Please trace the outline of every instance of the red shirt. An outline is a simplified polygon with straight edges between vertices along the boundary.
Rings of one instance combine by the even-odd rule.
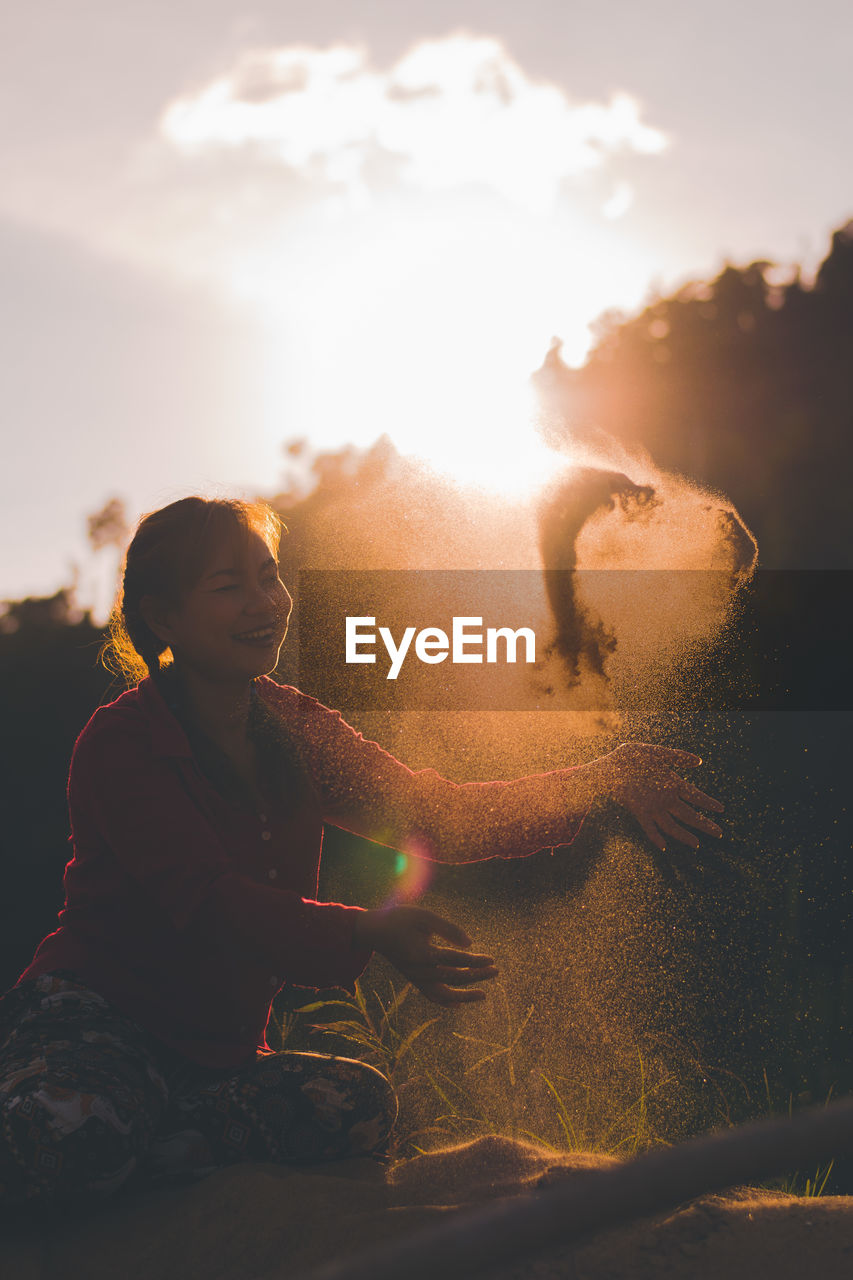
[[[262,677],[255,686],[297,742],[315,790],[298,804],[260,815],[226,800],[200,772],[185,732],[150,678],[94,713],[77,740],[71,760],[68,795],[74,853],[64,872],[65,899],[57,930],[46,937],[18,982],[52,970],[66,968],[153,1034],[197,1063],[240,1067],[265,1045],[265,1030],[273,996],[284,982],[314,987],[352,986],[371,954],[352,945],[352,922],[358,907],[316,901],[323,821],[436,861],[463,862],[494,856],[520,856],[574,839],[584,815],[565,813],[565,769],[510,782],[454,784],[431,770],[412,771],[350,727],[339,714],[297,690]]]

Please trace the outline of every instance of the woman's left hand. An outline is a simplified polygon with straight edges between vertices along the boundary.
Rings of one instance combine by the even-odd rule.
[[[391,907],[361,911],[353,920],[353,938],[355,943],[383,954],[411,984],[434,1003],[450,1006],[483,1000],[486,993],[473,985],[497,977],[498,970],[491,956],[471,952],[472,938],[456,924],[426,909],[411,905],[397,905]],[[431,941],[436,936],[452,943],[454,947],[444,947]]]
[[[680,776],[675,770],[693,768],[702,763],[701,758],[689,752],[649,744],[625,743],[591,765],[598,773],[598,782],[603,793],[619,802],[636,818],[646,835],[659,850],[665,850],[669,837],[696,850],[699,846],[698,832],[719,838],[723,832],[713,821],[697,810],[723,811],[724,805]]]

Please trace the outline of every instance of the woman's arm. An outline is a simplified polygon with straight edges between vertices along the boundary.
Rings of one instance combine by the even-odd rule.
[[[696,811],[697,807],[721,811],[722,806],[680,777],[674,769],[695,767],[702,761],[690,753],[642,744],[627,744],[588,764],[508,781],[455,784],[432,770],[413,771],[351,727],[337,712],[294,690],[283,690],[281,695],[272,694],[295,733],[328,821],[383,844],[438,861],[467,862],[494,857],[520,857],[544,847],[571,843],[592,804],[613,799],[623,804],[637,819],[650,839],[662,849],[668,837],[696,847],[699,838],[688,827],[712,835],[720,835],[717,825]]]

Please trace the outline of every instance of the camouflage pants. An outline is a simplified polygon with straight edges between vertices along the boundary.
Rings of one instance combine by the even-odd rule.
[[[232,1162],[261,1161],[305,1164],[357,1155],[382,1153],[396,1116],[396,1100],[385,1076],[363,1062],[320,1054],[287,1052],[264,1055],[238,1071],[200,1067],[168,1049],[98,995],[62,972],[24,982],[0,999],[0,1207],[44,1204],[69,1206],[98,1200],[122,1188],[196,1179]]]

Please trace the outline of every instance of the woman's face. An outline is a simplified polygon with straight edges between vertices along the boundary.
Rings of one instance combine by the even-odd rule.
[[[279,576],[276,559],[262,536],[250,529],[244,537],[225,535],[213,540],[200,577],[177,608],[167,611],[161,630],[177,663],[215,680],[242,682],[274,670],[286,632],[293,601]]]

